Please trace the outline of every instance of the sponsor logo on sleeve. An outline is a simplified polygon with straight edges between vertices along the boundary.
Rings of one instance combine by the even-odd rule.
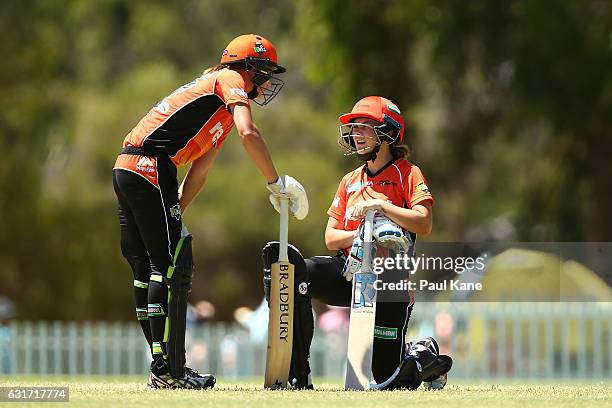
[[[430,192],[428,187],[422,180],[417,186],[417,190],[422,192],[424,193],[428,193]]]
[[[236,95],[236,94],[245,98],[248,98],[248,95],[244,89],[240,88],[231,88],[230,90],[230,94],[232,95]]]

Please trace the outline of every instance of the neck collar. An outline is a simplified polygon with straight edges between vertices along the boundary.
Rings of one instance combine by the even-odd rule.
[[[394,163],[399,158],[392,158],[392,159],[375,172],[371,172],[367,165],[367,164],[368,163],[364,164],[363,171],[369,178],[375,177],[381,173]]]

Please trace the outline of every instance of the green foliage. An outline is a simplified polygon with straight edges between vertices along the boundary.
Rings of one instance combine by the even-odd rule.
[[[342,70],[342,80],[333,94],[336,102],[345,104],[371,92],[370,78],[375,78],[377,92],[395,99],[404,109],[414,128],[408,135],[440,204],[436,206],[437,229],[445,238],[460,239],[473,227],[496,214],[506,216],[515,224],[519,240],[608,240],[612,233],[612,222],[607,213],[612,206],[612,181],[608,153],[612,147],[612,57],[610,35],[612,28],[612,8],[609,3],[600,1],[525,1],[505,2],[443,0],[430,2],[351,2],[351,7],[340,1],[319,0],[311,9],[309,25],[321,21],[319,29],[305,30],[304,38],[325,39],[325,45],[311,62],[312,79],[321,79],[333,69]]]

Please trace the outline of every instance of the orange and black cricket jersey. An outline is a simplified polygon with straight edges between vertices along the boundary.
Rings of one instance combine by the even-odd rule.
[[[187,164],[197,159],[210,150],[221,146],[234,125],[233,118],[229,109],[232,104],[239,103],[250,104],[243,79],[238,72],[226,69],[206,74],[179,88],[162,100],[147,113],[125,138],[122,146],[162,149],[176,166]],[[157,186],[156,157],[123,154],[118,157],[114,168],[120,168],[140,174]]]
[[[349,231],[357,230],[361,221],[350,219],[354,205],[361,201],[373,199],[382,199],[402,208],[411,208],[418,204],[428,200],[433,204],[434,200],[427,186],[427,182],[420,169],[405,159],[394,159],[374,174],[370,173],[365,165],[360,167],[345,175],[341,181],[335,196],[327,214],[341,223],[337,228]]]

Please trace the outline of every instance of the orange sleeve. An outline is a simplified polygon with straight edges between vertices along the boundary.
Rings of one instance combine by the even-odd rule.
[[[215,87],[215,93],[222,98],[222,99],[229,110],[230,105],[237,103],[241,103],[249,105],[249,101],[245,86],[244,80],[238,72],[227,69],[222,72],[217,79]]]
[[[330,207],[327,212],[328,215],[333,218],[340,222],[342,222],[345,216],[347,202],[346,197],[347,197],[346,186],[346,176],[341,181],[335,196]]]
[[[407,187],[409,191],[407,191],[407,201],[410,207],[411,208],[420,203],[427,200],[431,201],[433,206],[434,201],[433,197],[428,187],[427,182],[424,176],[421,171],[418,167],[413,165],[411,168],[410,174],[408,178],[409,182]]]

